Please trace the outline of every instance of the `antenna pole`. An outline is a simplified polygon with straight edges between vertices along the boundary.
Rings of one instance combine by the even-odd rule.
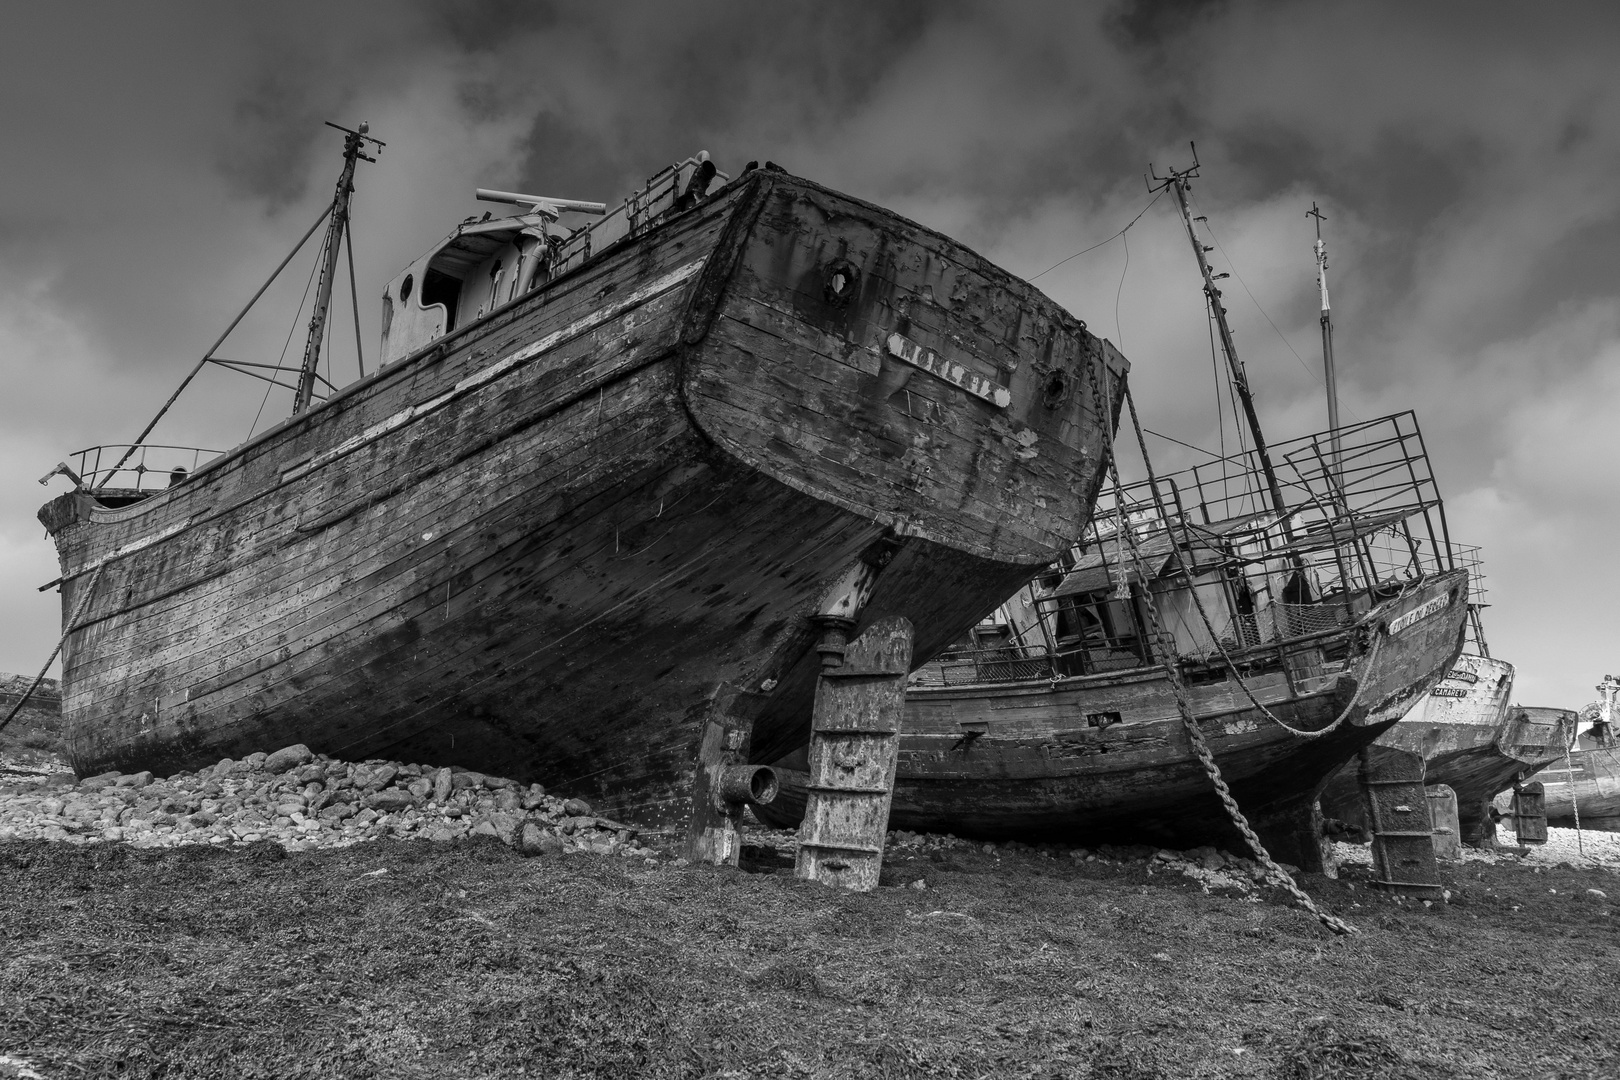
[[[1221,345],[1229,366],[1231,379],[1243,408],[1274,509],[1278,516],[1286,538],[1293,539],[1287,518],[1288,513],[1258,419],[1244,369],[1236,351],[1219,290],[1206,257],[1206,249],[1196,235],[1186,195],[1188,180],[1197,176],[1199,167],[1195,158],[1194,167],[1181,171],[1171,169],[1160,185],[1172,188],[1202,277],[1208,306],[1216,321]]]
[[[1331,316],[1327,278],[1328,264],[1326,246],[1321,234],[1321,224],[1324,218],[1315,201],[1307,216],[1316,219],[1316,239],[1314,248],[1317,265],[1321,308],[1320,315],[1325,385],[1326,389],[1332,466],[1336,483],[1339,478],[1341,463],[1340,426],[1333,349]]]
[[[311,401],[340,250],[347,230],[351,197],[354,190],[353,179],[357,160],[375,161],[362,152],[365,143],[372,140],[367,138],[368,124],[362,123],[357,131],[341,128],[346,134],[343,169],[337,184],[323,250],[324,255],[314,309],[312,315],[293,406],[293,415],[306,411]]]

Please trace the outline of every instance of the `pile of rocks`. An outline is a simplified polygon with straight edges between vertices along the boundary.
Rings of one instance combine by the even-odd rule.
[[[548,796],[540,784],[528,785],[455,767],[436,768],[383,760],[349,763],[316,754],[301,744],[159,779],[147,771],[128,775],[112,772],[77,780],[65,773],[0,785],[0,839],[46,839],[81,843],[119,841],[143,848],[198,844],[234,845],[274,839],[290,851],[343,846],[386,837],[446,841],[481,835],[496,837],[532,855],[584,852],[655,860],[659,853],[639,842],[636,828],[595,815],[585,801]]]

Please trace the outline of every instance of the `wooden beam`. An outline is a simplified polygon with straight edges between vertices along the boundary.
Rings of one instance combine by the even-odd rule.
[[[913,627],[907,619],[897,616],[880,620],[854,641],[846,643],[844,620],[831,620],[819,646],[823,665],[815,696],[809,763],[808,795],[795,872],[798,877],[820,881],[857,891],[871,891],[878,883],[898,756],[898,736],[904,709],[905,683],[912,653]]]

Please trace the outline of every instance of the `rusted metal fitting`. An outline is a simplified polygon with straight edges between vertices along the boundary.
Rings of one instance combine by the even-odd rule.
[[[820,656],[823,669],[834,669],[842,666],[849,636],[856,624],[855,620],[839,616],[827,615],[819,615],[812,618],[822,628],[822,635],[815,648]]]
[[[731,765],[721,771],[717,788],[718,796],[723,802],[731,804],[753,803],[759,805],[767,805],[776,798],[780,787],[778,775],[771,767],[759,765]]]

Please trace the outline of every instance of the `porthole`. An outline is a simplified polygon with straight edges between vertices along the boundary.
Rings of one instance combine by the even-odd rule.
[[[1043,405],[1048,408],[1056,408],[1068,398],[1070,389],[1070,382],[1065,372],[1058,370],[1051,373],[1047,380],[1043,394]]]
[[[846,306],[856,291],[859,281],[859,270],[845,259],[837,259],[828,266],[825,278],[824,294],[828,302],[836,307]]]
[[[414,281],[412,274],[406,274],[399,288],[399,299],[403,302],[408,300],[412,292]]]

